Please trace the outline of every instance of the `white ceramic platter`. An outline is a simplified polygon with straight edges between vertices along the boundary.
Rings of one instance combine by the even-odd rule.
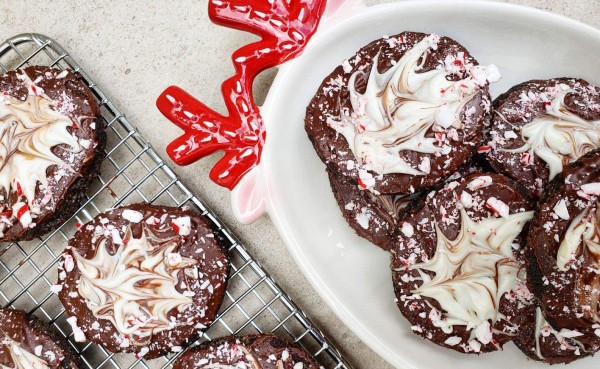
[[[266,209],[302,270],[317,291],[342,320],[374,350],[397,368],[437,369],[442,367],[459,368],[531,368],[548,366],[530,361],[511,344],[506,345],[505,351],[477,356],[460,354],[439,347],[414,335],[395,305],[387,254],[355,235],[342,217],[330,188],[325,171],[304,131],[305,108],[325,76],[364,45],[384,35],[392,35],[405,31],[418,31],[449,36],[462,43],[481,64],[496,63],[504,78],[491,88],[494,97],[515,84],[529,79],[570,76],[583,78],[600,85],[600,31],[563,17],[532,9],[491,2],[421,1],[395,3],[368,8],[352,9],[336,20],[324,21],[325,31],[319,31],[302,56],[281,69],[262,110],[267,126],[267,142],[260,167],[251,174],[257,210]],[[247,216],[248,208],[239,209],[240,197],[248,198],[249,186],[243,185],[234,192],[234,207],[241,219],[249,220],[257,214]],[[570,364],[569,369],[589,368],[600,363],[600,356]]]

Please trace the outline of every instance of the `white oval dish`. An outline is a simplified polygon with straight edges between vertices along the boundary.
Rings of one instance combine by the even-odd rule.
[[[596,85],[600,84],[600,31],[567,18],[538,10],[500,3],[465,1],[421,1],[396,3],[367,8],[348,7],[334,18],[327,19],[302,56],[281,68],[262,109],[268,135],[261,164],[236,187],[232,194],[234,210],[241,221],[253,221],[264,209],[268,212],[299,266],[317,291],[342,320],[369,346],[393,365],[400,368],[436,369],[442,367],[479,368],[483,365],[490,369],[512,367],[525,368],[548,367],[529,360],[510,343],[504,351],[478,356],[461,354],[442,348],[415,336],[395,305],[387,253],[355,235],[342,217],[329,185],[325,171],[304,131],[305,108],[324,78],[345,59],[350,57],[362,46],[384,35],[392,35],[405,31],[418,31],[449,36],[462,43],[481,64],[497,64],[504,78],[491,87],[493,97],[520,82],[531,79],[569,76],[583,78]],[[600,359],[588,358],[569,365],[572,369],[586,368],[599,363]]]

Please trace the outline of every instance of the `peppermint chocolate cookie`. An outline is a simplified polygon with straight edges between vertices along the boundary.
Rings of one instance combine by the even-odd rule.
[[[404,215],[406,209],[411,202],[420,196],[420,192],[411,195],[389,194],[375,194],[367,190],[361,190],[358,185],[345,177],[334,174],[331,170],[327,170],[331,187],[343,216],[347,222],[359,236],[368,240],[384,250],[389,251],[398,224]],[[481,169],[477,163],[469,162],[450,176],[447,180],[455,180]]]
[[[474,173],[460,179],[446,183],[442,189],[431,192],[418,201],[412,204],[401,224],[391,253],[393,281],[398,305],[402,313],[410,322],[415,333],[439,345],[466,353],[478,353],[499,350],[503,344],[514,339],[518,335],[519,326],[517,318],[524,307],[523,300],[528,293],[526,284],[523,249],[528,222],[533,216],[533,202],[515,183],[502,175],[483,173]]]
[[[483,126],[487,121],[490,105],[488,85],[500,78],[497,68],[480,66],[464,47],[450,38],[411,32],[406,32],[377,40],[364,47],[354,56],[335,69],[323,82],[307,108],[305,129],[319,156],[333,172],[374,193],[404,195],[411,194],[440,183],[468,160],[483,137]]]
[[[217,313],[225,293],[229,264],[223,242],[213,231],[205,218],[189,210],[142,204],[135,204],[102,213],[81,228],[70,241],[59,264],[59,280],[55,288],[66,310],[77,341],[92,341],[102,345],[112,352],[134,352],[139,357],[153,358],[166,353],[182,351],[182,347],[194,339],[211,324]]]
[[[333,172],[328,170],[330,184],[338,204],[346,221],[357,234],[385,250],[389,250],[391,241],[396,229],[398,222],[406,208],[415,195],[403,195],[389,194],[385,195],[381,194],[377,195],[367,190],[362,190],[354,183],[350,180],[342,176],[335,175]]]
[[[4,368],[27,369],[75,369],[79,368],[79,362],[76,354],[65,338],[61,336],[46,323],[33,316],[21,311],[3,307],[0,311],[0,332],[1,336],[0,347],[0,367]]]
[[[105,138],[104,123],[100,118],[99,107],[93,95],[79,75],[69,70],[62,71],[46,67],[30,67],[25,69],[9,72],[0,76],[0,241],[28,240],[42,235],[58,227],[77,210],[89,184],[96,176],[104,154]]]
[[[531,193],[540,196],[545,186],[563,170],[563,166],[576,160],[588,152],[600,147],[600,89],[583,80],[566,78],[558,78],[547,80],[532,80],[513,87],[494,101],[494,113],[487,136],[489,141],[477,151],[483,153],[495,171],[507,175],[526,187]]]
[[[575,162],[566,166],[550,185],[545,198],[541,203],[532,226],[528,239],[528,245],[533,251],[530,264],[530,277],[535,293],[539,298],[544,309],[544,313],[551,326],[582,330],[591,330],[600,338],[600,153],[600,149],[587,154]]]
[[[298,346],[270,334],[256,334],[239,337],[231,336],[208,342],[188,350],[175,362],[174,369],[244,368],[263,369],[317,369],[321,368],[310,355]]]
[[[518,336],[514,341],[517,347],[531,359],[552,364],[567,363],[592,355],[600,349],[600,341],[594,333],[564,328],[554,328],[546,321],[541,308],[532,302],[530,306],[522,316],[523,323],[520,328]]]

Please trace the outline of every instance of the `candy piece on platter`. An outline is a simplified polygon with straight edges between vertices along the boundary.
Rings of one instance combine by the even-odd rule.
[[[470,159],[483,137],[483,128],[488,119],[491,104],[488,89],[489,84],[498,80],[500,76],[495,66],[480,66],[464,47],[450,38],[420,33],[405,32],[398,35],[379,39],[365,46],[326,77],[307,108],[305,123],[306,131],[322,161],[334,172],[358,184],[361,188],[384,194],[411,194],[440,183]]]
[[[546,195],[532,224],[528,239],[528,245],[533,251],[530,263],[530,277],[534,292],[540,300],[547,320],[551,325],[571,329],[590,329],[600,338],[600,315],[599,311],[600,265],[600,149],[587,154],[575,162],[565,166],[563,171],[550,183]]]
[[[583,80],[570,78],[558,78],[546,80],[532,80],[515,86],[494,101],[494,112],[490,127],[487,131],[487,141],[478,151],[484,154],[493,169],[514,179],[524,186],[535,196],[541,196],[545,186],[563,170],[564,165],[573,162],[588,152],[600,148],[600,88],[592,85]]]
[[[105,347],[112,352],[133,352],[138,357],[153,358],[163,354],[180,351],[210,325],[217,314],[225,293],[229,264],[224,242],[213,231],[205,218],[189,210],[144,204],[135,204],[101,213],[80,229],[70,241],[59,263],[58,283],[53,287],[65,308],[77,342],[92,341]]]
[[[0,75],[0,241],[30,240],[53,230],[67,220],[79,207],[89,185],[96,177],[104,156],[105,136],[104,122],[100,117],[99,107],[92,93],[79,75],[69,70],[60,70],[40,66],[17,70]]]
[[[502,175],[476,172],[460,179],[446,183],[442,189],[428,193],[412,206],[403,221],[410,232],[398,232],[391,252],[393,281],[399,309],[411,324],[413,332],[439,345],[465,353],[480,353],[498,350],[507,342],[514,339],[520,327],[516,318],[520,315],[529,294],[526,283],[523,252],[527,225],[533,214],[533,203],[524,190]]]
[[[9,308],[0,308],[0,332],[2,336],[0,342],[0,367],[4,368],[27,369],[77,369],[80,365],[76,353],[65,338],[55,331],[51,326],[32,315],[27,314],[23,311]]]
[[[230,336],[206,343],[188,350],[175,362],[174,367],[176,369],[243,368],[268,369],[322,369],[310,355],[297,345],[290,343],[271,334],[256,334],[238,337]]]

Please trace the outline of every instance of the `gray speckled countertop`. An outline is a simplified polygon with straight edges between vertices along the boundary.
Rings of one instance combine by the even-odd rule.
[[[68,49],[85,70],[89,73],[159,152],[163,153],[166,145],[180,133],[155,109],[155,98],[170,84],[178,85],[212,107],[224,110],[220,89],[220,83],[234,72],[229,59],[233,50],[257,38],[251,35],[213,25],[208,18],[206,10],[208,0],[175,0],[166,2],[161,0],[95,1],[65,0],[1,0],[0,5],[0,34],[2,39],[24,32],[36,32],[45,34],[55,39]],[[185,168],[176,167],[175,171],[233,228],[255,256],[305,312],[329,335],[356,368],[391,368],[387,364],[361,342],[318,297],[296,266],[269,219],[265,216],[253,224],[242,226],[233,219],[228,191],[213,184],[206,175],[216,159],[209,158]],[[533,6],[565,15],[600,28],[600,6],[597,0],[509,0],[513,3]],[[254,90],[260,102],[264,97],[276,72],[267,71],[256,81]],[[369,0],[370,5],[387,2],[383,0]]]

